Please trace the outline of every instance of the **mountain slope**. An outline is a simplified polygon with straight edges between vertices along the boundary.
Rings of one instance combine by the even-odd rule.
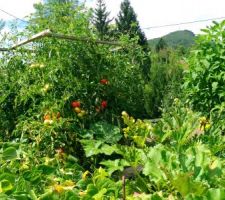
[[[179,46],[188,47],[192,46],[194,44],[195,34],[192,32],[188,30],[185,30],[181,31],[176,31],[168,34],[162,37],[168,45],[170,47],[175,48]],[[160,39],[161,38],[156,38],[148,41],[149,44],[151,48],[155,48],[156,45]]]

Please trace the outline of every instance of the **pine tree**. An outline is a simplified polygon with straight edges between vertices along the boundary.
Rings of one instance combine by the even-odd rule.
[[[129,0],[125,0],[121,3],[120,10],[117,20],[116,18],[116,23],[118,31],[118,32],[123,34],[127,34],[131,37],[129,38],[133,38],[137,36],[139,37],[138,42],[139,45],[142,46],[145,57],[140,61],[143,74],[143,78],[147,81],[149,80],[149,76],[151,64],[151,60],[148,53],[149,53],[148,43],[147,39],[145,35],[142,31],[140,27],[139,23],[137,19],[137,16],[134,10],[131,5]]]
[[[116,18],[116,22],[117,26],[119,32],[121,33],[130,35],[131,39],[132,38],[136,36],[140,36],[139,37],[138,43],[145,49],[146,49],[148,45],[146,36],[145,35],[142,31],[138,22],[136,12],[135,14],[134,10],[130,4],[129,0],[125,0],[121,3],[120,10],[117,20]]]
[[[102,38],[109,33],[109,23],[113,20],[108,18],[110,14],[110,13],[106,11],[106,6],[104,0],[98,0],[97,5],[97,7],[94,12],[94,18],[93,23],[97,30],[100,37],[101,38]]]

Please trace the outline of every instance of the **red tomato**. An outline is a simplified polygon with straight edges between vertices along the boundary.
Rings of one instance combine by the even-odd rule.
[[[106,79],[101,79],[100,82],[102,85],[107,85],[109,81]]]
[[[80,102],[78,101],[73,101],[71,104],[71,105],[73,108],[78,107],[80,107]]]
[[[103,100],[101,103],[101,108],[104,109],[106,108],[108,103],[106,102],[108,101]]]

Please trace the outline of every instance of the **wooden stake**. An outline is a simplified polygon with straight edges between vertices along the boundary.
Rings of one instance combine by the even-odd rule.
[[[123,196],[123,200],[126,200],[126,190],[125,185],[126,187],[126,181],[125,176],[122,176],[122,182]]]

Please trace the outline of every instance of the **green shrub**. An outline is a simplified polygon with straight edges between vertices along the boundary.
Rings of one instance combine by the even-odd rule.
[[[209,28],[203,30],[204,34],[200,35],[197,39],[195,49],[191,54],[189,61],[189,69],[186,74],[184,86],[187,100],[195,110],[200,111],[208,115],[210,114],[211,110],[225,102],[224,82],[225,80],[225,50],[224,52],[225,44],[225,20],[220,23],[213,22],[215,23]]]

